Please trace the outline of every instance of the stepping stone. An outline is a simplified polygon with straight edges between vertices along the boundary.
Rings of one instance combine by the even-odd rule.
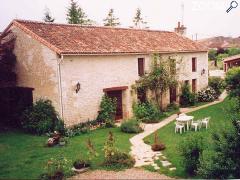
[[[163,166],[163,167],[167,167],[173,164],[169,163],[171,162],[165,161],[161,161],[161,162]]]
[[[154,166],[152,167],[158,167],[158,165],[154,163],[150,165]]]
[[[155,160],[159,160],[159,157],[154,157]]]
[[[161,168],[157,166],[158,167],[154,167],[155,170],[159,170]]]
[[[172,171],[176,170],[176,167],[173,167],[168,170]]]
[[[161,156],[163,160],[164,159],[168,159],[164,156]]]

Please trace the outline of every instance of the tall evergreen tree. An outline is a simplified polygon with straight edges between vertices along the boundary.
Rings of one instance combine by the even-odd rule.
[[[91,24],[91,20],[87,18],[87,16],[81,7],[79,7],[79,5],[73,0],[71,0],[71,2],[70,6],[67,11],[67,20],[69,24],[74,24],[89,25]]]
[[[55,20],[56,19],[52,17],[49,9],[46,7],[45,9],[44,16],[43,20],[46,22],[54,22]]]
[[[144,24],[145,25],[148,23],[144,21],[142,17],[142,13],[140,8],[137,8],[135,17],[133,19],[134,27],[137,28],[144,28]]]
[[[104,26],[110,26],[114,27],[115,26],[119,26],[120,25],[119,18],[116,18],[114,15],[114,9],[110,9],[108,14],[106,18],[107,19],[102,20],[104,21]]]

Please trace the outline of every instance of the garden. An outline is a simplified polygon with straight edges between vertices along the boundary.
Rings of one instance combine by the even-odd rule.
[[[0,179],[6,179],[27,178],[34,179],[38,178],[45,179],[60,179],[72,176],[77,173],[92,169],[120,170],[133,167],[135,161],[129,154],[131,145],[129,139],[137,133],[142,133],[145,124],[157,123],[173,114],[179,113],[179,106],[174,103],[170,104],[167,108],[162,108],[162,97],[165,91],[171,87],[176,85],[176,77],[171,69],[172,64],[158,63],[153,64],[152,71],[147,75],[143,77],[136,83],[135,88],[154,91],[153,101],[135,102],[133,106],[133,110],[134,116],[130,119],[123,120],[121,127],[116,127],[114,117],[116,110],[116,100],[103,95],[98,116],[95,120],[80,123],[67,128],[53,107],[51,101],[44,99],[40,99],[24,111],[19,119],[20,129],[3,128],[0,133]],[[161,166],[160,160],[155,161],[160,167],[160,172],[175,177],[187,178],[191,177],[198,178],[234,178],[239,177],[239,162],[238,158],[234,158],[239,151],[239,132],[240,92],[238,87],[240,83],[239,68],[234,68],[228,72],[226,79],[226,85],[224,81],[219,78],[213,78],[209,79],[209,86],[196,94],[191,92],[188,84],[182,84],[182,93],[180,97],[180,107],[191,107],[196,106],[216,100],[226,86],[229,93],[229,97],[223,102],[188,114],[197,119],[202,119],[211,115],[210,129],[202,129],[196,132],[191,131],[181,134],[174,134],[174,123],[169,124],[144,139],[146,144],[151,144],[153,151],[161,151],[176,168],[176,171],[171,171]],[[216,163],[220,154],[222,158],[221,164]],[[156,61],[160,60],[156,57],[154,57]],[[145,168],[152,170],[149,166]]]
[[[211,117],[210,124],[210,128],[207,129],[203,128],[197,132],[193,131],[188,131],[182,134],[175,134],[173,130],[175,125],[173,122],[162,128],[157,131],[157,136],[159,137],[160,141],[164,143],[166,148],[163,153],[176,168],[176,171],[172,171],[162,166],[159,159],[156,163],[161,166],[160,171],[169,176],[184,178],[209,178],[216,179],[239,178],[240,176],[239,152],[240,146],[240,123],[239,119],[240,115],[240,101],[239,99],[240,95],[239,91],[240,75],[240,68],[233,68],[227,73],[225,81],[226,81],[226,88],[230,96],[220,103],[188,114],[197,119],[202,119],[209,116]],[[149,136],[144,139],[145,143],[151,144],[155,141],[153,140],[156,133]],[[154,170],[150,167],[145,167],[150,170]]]

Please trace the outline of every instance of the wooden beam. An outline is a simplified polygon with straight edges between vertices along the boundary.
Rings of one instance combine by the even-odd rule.
[[[128,89],[128,86],[120,86],[118,87],[105,88],[104,87],[103,92],[113,91],[117,91],[124,90]]]

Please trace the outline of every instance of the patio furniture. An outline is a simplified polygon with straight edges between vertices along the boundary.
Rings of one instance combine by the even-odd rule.
[[[196,132],[199,128],[199,131],[202,125],[202,121],[200,120],[196,120],[198,121],[194,121],[191,123],[191,127],[193,130],[193,127]]]
[[[175,133],[177,133],[179,131],[181,135],[183,130],[185,133],[185,128],[184,124],[176,122],[175,123]]]
[[[202,125],[206,127],[206,129],[207,129],[209,125],[208,125],[211,118],[212,117],[206,117],[208,118],[204,118],[202,121]]]
[[[189,126],[194,117],[193,116],[189,116],[185,115],[186,116],[181,116],[177,118],[176,117],[177,122],[183,123],[187,125],[187,130],[189,130]]]
[[[185,116],[187,115],[184,113],[182,113],[178,115],[178,117]]]

